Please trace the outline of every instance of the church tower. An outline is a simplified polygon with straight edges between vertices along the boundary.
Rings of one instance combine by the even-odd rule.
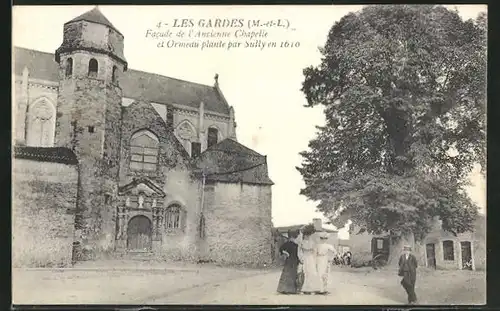
[[[79,159],[80,179],[76,225],[77,239],[82,238],[82,242],[97,253],[113,249],[115,227],[113,216],[117,193],[120,150],[121,112],[122,91],[120,87],[120,75],[127,70],[127,63],[124,56],[124,37],[96,7],[90,11],[64,24],[63,44],[55,51],[55,59],[59,66],[59,92],[57,104],[56,145],[71,148]]]

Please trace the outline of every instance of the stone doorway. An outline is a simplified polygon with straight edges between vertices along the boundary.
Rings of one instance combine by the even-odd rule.
[[[152,247],[152,224],[149,218],[143,215],[139,215],[131,218],[128,223],[127,230],[127,249],[131,251],[147,252],[151,251]]]
[[[462,269],[469,270],[473,270],[472,263],[472,251],[471,242],[467,241],[460,242],[461,246],[462,264]]]

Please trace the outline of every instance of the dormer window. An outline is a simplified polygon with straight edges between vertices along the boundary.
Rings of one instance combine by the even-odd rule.
[[[72,76],[73,66],[73,62],[72,58],[68,58],[66,62],[65,75],[66,77],[70,77]]]
[[[89,65],[88,76],[93,78],[97,78],[98,68],[98,63],[96,59],[92,58],[91,60],[90,58]]]

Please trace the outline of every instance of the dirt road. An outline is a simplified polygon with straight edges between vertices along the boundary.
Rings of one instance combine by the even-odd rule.
[[[350,284],[342,281],[336,282],[330,288],[331,294],[326,296],[320,295],[281,295],[276,293],[276,288],[280,274],[280,272],[273,272],[249,277],[244,277],[231,281],[212,284],[194,288],[156,299],[149,303],[158,304],[260,304],[281,305],[285,304],[316,305],[342,305],[351,304],[362,305],[385,304],[400,304],[402,303],[377,295],[374,290],[368,287]],[[332,271],[332,280],[342,280],[348,278],[348,273],[339,271]],[[138,303],[147,303],[145,301],[137,302]]]

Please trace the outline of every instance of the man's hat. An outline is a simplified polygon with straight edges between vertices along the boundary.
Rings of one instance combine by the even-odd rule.
[[[403,248],[403,250],[406,250],[411,251],[412,250],[411,246],[407,245],[404,245]]]

